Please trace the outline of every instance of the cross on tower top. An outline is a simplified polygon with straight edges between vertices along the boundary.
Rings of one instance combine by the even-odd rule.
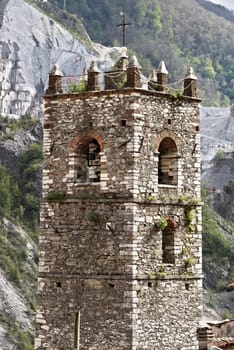
[[[124,9],[122,13],[121,11],[120,14],[123,18],[123,19],[122,23],[121,23],[116,26],[121,27],[122,27],[122,32],[123,30],[122,37],[122,46],[125,47],[125,40],[126,26],[132,25],[130,24],[132,23],[127,23],[125,20],[125,14]]]

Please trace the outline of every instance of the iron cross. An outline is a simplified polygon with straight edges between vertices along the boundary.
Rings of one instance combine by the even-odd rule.
[[[123,33],[122,32],[123,47],[125,47],[125,38],[126,26],[128,26],[132,24],[130,23],[126,23],[125,18],[125,13],[124,11],[119,14],[123,17],[123,19],[122,23],[121,23],[116,26],[121,27],[122,27]]]

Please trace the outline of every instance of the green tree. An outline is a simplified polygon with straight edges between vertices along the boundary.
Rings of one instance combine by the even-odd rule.
[[[10,212],[11,203],[10,184],[10,179],[6,169],[4,167],[0,162],[0,209],[3,214],[9,214]]]
[[[39,221],[39,178],[38,176],[40,168],[42,157],[42,149],[41,145],[37,144],[32,144],[28,150],[23,153],[20,159],[18,167],[20,175],[19,182],[19,187],[21,194],[21,204],[24,209],[23,214],[23,218],[26,224],[35,230],[35,223]],[[22,210],[19,205],[19,215],[22,214]]]

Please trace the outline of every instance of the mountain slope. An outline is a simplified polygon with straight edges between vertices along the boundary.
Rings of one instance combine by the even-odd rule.
[[[0,221],[0,240],[1,244],[0,253],[1,257],[0,270],[0,323],[0,349],[6,350],[10,349],[25,350],[33,350],[32,346],[34,327],[35,297],[36,279],[36,245],[31,239],[26,231],[22,229],[19,225],[15,225],[12,221],[1,216]],[[12,254],[18,255],[14,249],[18,249],[19,259],[16,261]],[[16,264],[17,262],[19,270],[17,270]]]
[[[233,56],[234,38],[232,34],[234,30],[234,20],[226,20],[228,10],[222,9],[223,16],[219,15],[204,5],[208,2],[201,0],[180,0],[176,1],[170,0],[125,0],[124,5],[126,13],[126,20],[132,24],[127,29],[127,46],[136,52],[147,74],[151,66],[157,67],[161,60],[165,60],[169,73],[171,81],[179,80],[183,76],[188,65],[193,65],[200,78],[200,88],[203,92],[204,105],[228,105],[234,97],[233,84],[233,75],[234,65]],[[93,9],[92,0],[77,1],[73,0],[67,0],[67,10],[76,14],[84,20],[85,26],[92,40],[101,42],[106,45],[121,44],[121,31],[116,25],[123,20],[119,14],[122,10],[122,2],[115,0],[98,1]],[[63,0],[51,0],[51,2],[63,5]]]

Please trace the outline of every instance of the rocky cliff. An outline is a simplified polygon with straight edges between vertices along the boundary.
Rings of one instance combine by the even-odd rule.
[[[233,179],[234,170],[232,165],[232,161],[234,149],[234,105],[230,108],[201,108],[201,148],[202,170],[202,176],[203,184],[208,188],[215,188],[221,190],[225,184]],[[223,153],[225,160],[221,161],[213,161],[214,157],[221,158]]]
[[[32,241],[27,232],[18,225],[14,224],[12,221],[1,216],[0,219],[0,240],[1,244],[0,281],[1,288],[0,289],[0,350],[6,350],[17,349],[28,350],[33,349],[29,346],[32,340],[32,335],[34,331],[35,290],[36,274],[36,253],[37,249],[34,241]],[[22,281],[16,279],[14,267],[12,264],[12,255],[13,251],[9,252],[7,248],[12,247],[13,242],[18,252],[22,255],[20,259],[21,271],[21,275]],[[25,254],[23,259],[23,251]]]
[[[87,42],[89,46],[85,46],[59,24],[48,17],[36,8],[23,0],[1,0],[0,5],[0,25],[1,29],[0,46],[0,114],[5,115],[20,115],[28,113],[32,115],[41,115],[42,111],[41,106],[41,97],[47,84],[48,74],[53,65],[58,63],[64,75],[73,77],[81,75],[84,68],[89,67],[91,60],[95,59],[102,65],[107,66],[111,61],[109,55],[114,50],[105,48],[100,45],[96,45],[92,44],[84,28],[79,28],[83,41]]]

